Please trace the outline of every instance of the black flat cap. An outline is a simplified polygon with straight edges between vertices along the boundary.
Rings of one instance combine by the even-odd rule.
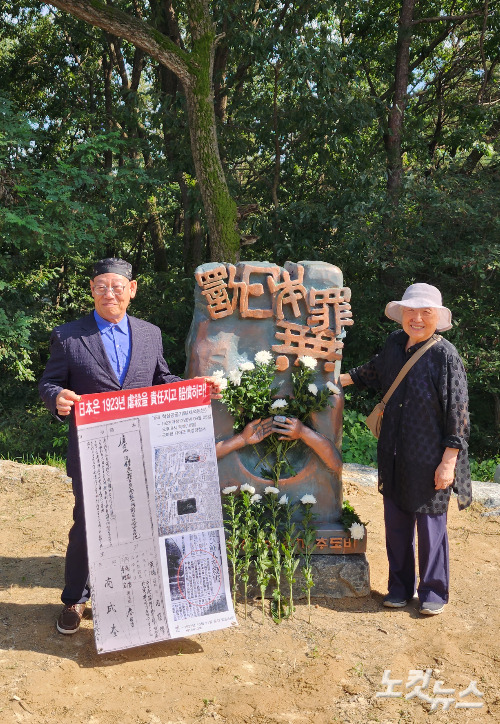
[[[108,273],[113,273],[121,275],[127,278],[129,281],[133,279],[132,270],[132,265],[124,260],[117,258],[107,258],[97,261],[94,265],[91,279],[93,279],[97,276]]]

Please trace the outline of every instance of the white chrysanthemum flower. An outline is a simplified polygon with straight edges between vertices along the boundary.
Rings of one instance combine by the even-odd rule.
[[[258,494],[254,494],[250,499],[250,503],[252,504],[258,502],[262,499],[262,495]]]
[[[285,494],[284,493],[278,501],[278,504],[281,505],[287,505],[288,503],[288,496]]]
[[[225,390],[228,384],[228,380],[225,378],[221,378],[217,377],[216,380],[218,384],[219,388],[219,391]]]
[[[225,373],[224,372],[222,369],[214,371],[211,375],[211,377],[222,378],[223,378]]]
[[[271,486],[266,486],[265,490],[264,488],[264,493],[267,494],[269,494],[278,495],[280,491],[279,490],[278,488]]]
[[[240,488],[242,492],[247,492],[251,495],[255,494],[255,489],[254,487],[246,483],[240,486],[242,487]]]
[[[222,489],[222,493],[226,495],[228,495],[235,492],[238,488],[238,486],[229,486]]]
[[[264,365],[269,363],[273,360],[273,356],[269,351],[265,350],[260,350],[262,351],[257,352],[255,356],[255,363],[259,365]]]
[[[363,525],[355,522],[351,526],[349,529],[350,534],[352,539],[359,540],[363,539],[365,533],[365,529]]]
[[[316,498],[311,494],[305,494],[300,500],[300,502],[304,505],[311,504],[316,504]]]
[[[310,369],[313,370],[317,367],[317,360],[311,356],[305,355],[298,358],[299,363],[300,363],[305,367]]]
[[[326,381],[326,386],[331,393],[334,394],[340,394],[340,390],[339,387],[330,381]]]
[[[255,370],[255,366],[252,362],[248,361],[246,362],[240,363],[239,368],[242,372]]]
[[[308,391],[314,395],[317,395],[318,391],[318,387],[314,383],[310,383],[308,386]]]
[[[237,370],[231,370],[228,374],[229,379],[232,384],[236,386],[239,386],[241,382],[241,372]]]
[[[287,403],[285,399],[279,398],[280,399],[276,399],[272,404],[270,408],[275,410],[277,409],[281,409],[287,407]]]

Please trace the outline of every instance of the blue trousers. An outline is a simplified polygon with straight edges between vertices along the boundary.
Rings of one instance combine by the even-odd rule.
[[[386,545],[389,567],[388,591],[390,595],[400,599],[412,599],[416,589],[420,603],[432,602],[447,603],[449,596],[449,552],[447,530],[447,513],[436,515],[421,513],[410,513],[402,510],[390,499],[384,496],[384,516],[386,536]],[[417,531],[418,541],[418,563],[419,573],[418,588],[415,567],[415,526]]]
[[[75,500],[73,512],[73,525],[70,530],[65,563],[65,587],[60,598],[66,606],[88,601],[90,597],[88,560],[82,484],[80,478],[74,477],[72,481]]]

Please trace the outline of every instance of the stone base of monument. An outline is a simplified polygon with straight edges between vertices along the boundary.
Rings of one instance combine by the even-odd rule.
[[[370,586],[369,565],[364,552],[354,554],[322,555],[315,555],[312,559],[314,586],[311,590],[311,597],[337,598],[366,596],[370,594]],[[298,595],[305,596],[300,590],[300,571],[298,571],[297,582],[294,586],[294,598]],[[296,586],[300,592],[295,593]]]
[[[333,598],[362,597],[370,594],[370,585],[369,566],[365,553],[356,554],[320,555],[314,555],[312,559],[314,586],[311,590],[311,598]],[[295,600],[305,598],[306,594],[301,590],[302,580],[301,581],[300,565],[295,574],[296,581],[293,587],[293,595]],[[255,573],[252,569],[248,589],[248,598],[260,598],[260,591],[255,580]],[[281,584],[281,589],[284,596],[288,598],[288,583],[282,575]],[[271,582],[266,592],[266,598],[271,598],[273,586]],[[239,590],[241,602],[243,595],[243,588],[241,584]]]

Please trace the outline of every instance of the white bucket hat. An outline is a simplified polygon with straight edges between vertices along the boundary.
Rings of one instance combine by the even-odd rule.
[[[440,292],[436,287],[423,283],[415,283],[407,288],[404,293],[401,301],[392,301],[387,304],[385,314],[388,318],[402,324],[402,307],[418,309],[419,308],[435,308],[439,310],[439,315],[436,330],[441,332],[451,329],[452,325],[451,323],[452,315],[450,310],[442,305],[442,297]]]

